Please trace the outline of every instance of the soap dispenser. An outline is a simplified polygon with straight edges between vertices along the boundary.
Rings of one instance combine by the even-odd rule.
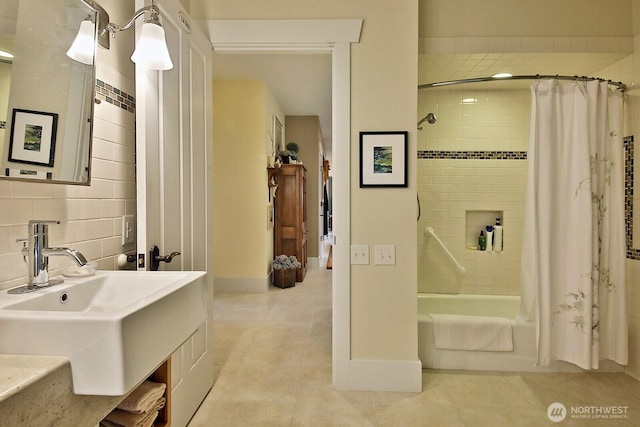
[[[481,230],[480,233],[478,241],[478,248],[481,252],[482,251],[486,250],[486,238],[484,234],[484,230]]]
[[[493,227],[491,226],[486,226],[486,251],[491,252],[493,251]]]
[[[503,244],[503,230],[502,223],[501,225],[502,219],[500,218],[496,218],[496,223],[494,227],[493,246],[493,250],[497,252],[501,252],[503,249],[502,250]]]

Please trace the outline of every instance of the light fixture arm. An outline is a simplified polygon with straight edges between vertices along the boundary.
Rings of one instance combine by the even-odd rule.
[[[123,31],[128,29],[134,24],[136,19],[143,15],[146,12],[150,12],[150,17],[144,22],[149,22],[154,23],[159,25],[160,23],[158,16],[159,16],[159,11],[158,7],[154,4],[144,7],[135,12],[133,16],[122,26],[109,22],[107,25],[107,30],[112,34],[113,38],[117,32]]]

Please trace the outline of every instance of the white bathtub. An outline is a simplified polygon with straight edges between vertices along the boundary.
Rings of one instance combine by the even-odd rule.
[[[423,368],[436,369],[452,369],[494,371],[564,372],[582,372],[582,369],[572,364],[556,360],[546,367],[535,367],[536,354],[535,323],[516,320],[520,304],[520,296],[504,296],[461,294],[440,294],[418,293],[418,349]],[[514,351],[508,352],[453,350],[436,349],[431,314],[456,314],[504,317],[512,320]],[[610,361],[601,361],[599,371],[610,372],[621,372],[625,368]]]

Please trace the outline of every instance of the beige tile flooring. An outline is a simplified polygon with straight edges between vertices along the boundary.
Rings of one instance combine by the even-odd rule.
[[[323,269],[310,270],[304,281],[289,289],[272,288],[268,293],[244,294],[216,294],[214,306],[214,347],[217,379],[213,388],[190,423],[189,427],[232,426],[480,426],[594,426],[605,427],[640,426],[640,383],[627,375],[590,373],[570,374],[553,374],[489,373],[465,371],[423,370],[423,391],[419,393],[369,392],[347,392],[333,390],[331,383],[331,272]],[[569,410],[586,411],[592,408],[628,407],[625,419],[577,419],[570,416],[560,423],[552,423],[547,416],[547,407],[554,402],[561,402]]]

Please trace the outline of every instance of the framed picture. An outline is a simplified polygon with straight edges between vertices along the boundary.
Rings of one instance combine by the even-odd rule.
[[[276,157],[283,148],[282,144],[283,140],[283,126],[276,115],[273,115],[273,134],[274,138],[273,143],[274,145],[273,152]]]
[[[383,131],[381,132],[360,132],[360,187],[408,187],[408,131]]]
[[[58,114],[18,109],[13,109],[9,149],[8,160],[12,162],[16,162],[53,167],[54,163]]]
[[[10,177],[26,178],[44,180],[52,180],[52,173],[44,171],[37,171],[25,169],[15,169],[5,168],[5,176]]]

